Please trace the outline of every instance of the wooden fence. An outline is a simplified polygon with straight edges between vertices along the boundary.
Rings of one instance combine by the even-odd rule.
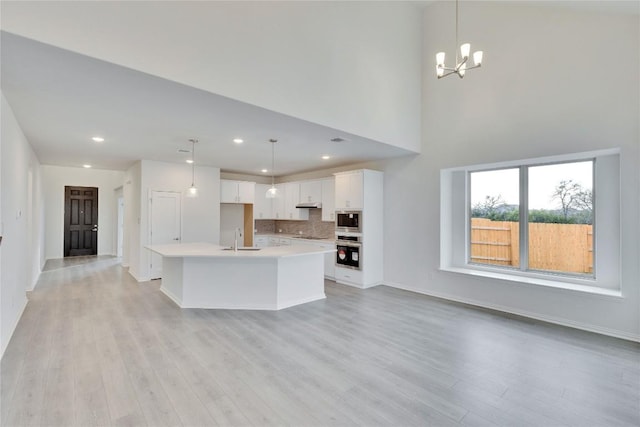
[[[585,224],[567,224],[529,223],[529,269],[577,273],[581,274],[593,272],[593,239],[592,226]],[[483,218],[472,218],[471,231],[471,261],[477,263],[518,267],[520,263],[519,256],[519,222],[493,221]]]

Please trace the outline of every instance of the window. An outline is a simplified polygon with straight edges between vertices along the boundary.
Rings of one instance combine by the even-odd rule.
[[[470,173],[471,204],[470,227],[470,263],[486,264],[518,268],[520,264],[519,229],[519,211],[520,203],[519,168],[510,168],[506,169],[474,172]]]
[[[518,269],[525,271],[537,271],[558,274],[579,275],[593,277],[593,179],[594,159],[583,161],[531,166],[526,164],[516,168],[469,172],[470,190],[470,205],[469,262]]]
[[[620,166],[619,149],[582,153],[499,163],[467,166],[441,170],[440,261],[441,270],[526,283],[612,295],[620,295]]]

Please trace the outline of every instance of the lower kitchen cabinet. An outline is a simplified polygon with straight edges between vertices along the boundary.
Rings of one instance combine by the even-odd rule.
[[[324,269],[325,267],[325,278],[333,280],[335,279],[335,261],[336,255],[335,251],[330,253],[326,253],[325,256]],[[333,249],[335,249],[335,245],[331,244],[323,247]]]
[[[254,246],[259,248],[268,247],[269,245],[269,238],[266,236],[256,236],[258,237],[254,237]]]
[[[335,244],[333,243],[304,240],[295,238],[286,238],[274,236],[257,236],[254,238],[255,246],[258,247],[291,245],[298,245],[319,246],[325,249],[335,249]],[[334,280],[335,276],[335,252],[333,252],[324,254],[324,276],[328,279]]]
[[[363,278],[362,271],[358,270],[341,267],[335,267],[335,278],[336,282],[349,285],[354,286],[361,288],[363,284]]]

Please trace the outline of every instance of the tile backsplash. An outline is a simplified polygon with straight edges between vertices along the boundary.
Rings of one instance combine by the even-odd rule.
[[[255,220],[255,226],[258,234],[263,234],[278,233],[281,229],[283,234],[300,234],[300,232],[304,235],[310,236],[323,237],[330,239],[334,239],[335,225],[333,222],[323,222],[321,219],[322,209],[309,209],[309,219],[302,221],[280,220]]]

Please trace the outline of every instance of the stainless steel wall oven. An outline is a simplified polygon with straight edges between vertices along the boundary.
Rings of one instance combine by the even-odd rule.
[[[362,270],[362,242],[360,236],[344,235],[338,234],[336,242],[336,266],[359,270]]]

